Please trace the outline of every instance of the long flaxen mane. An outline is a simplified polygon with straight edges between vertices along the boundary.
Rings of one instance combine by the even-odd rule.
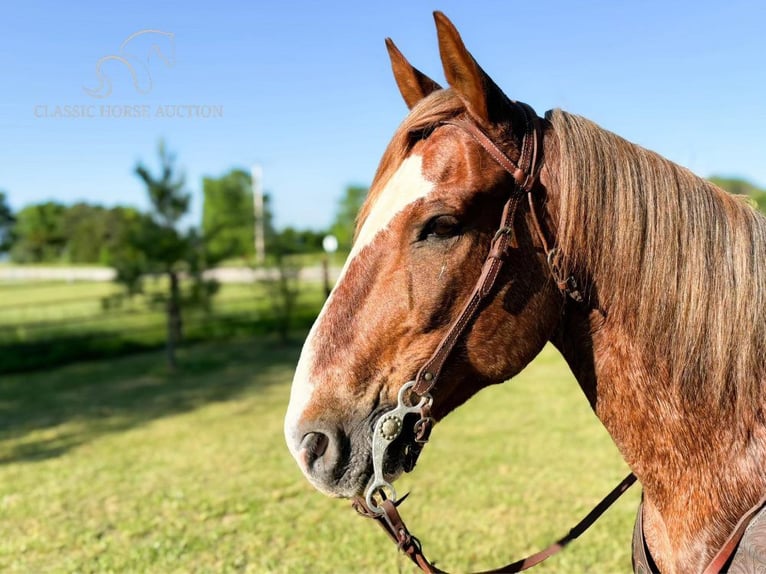
[[[667,383],[674,385],[685,404],[723,409],[734,416],[763,417],[763,388],[766,378],[766,219],[740,198],[728,194],[707,181],[655,154],[627,141],[581,117],[554,110],[547,114],[559,141],[559,165],[556,176],[560,199],[557,227],[558,239],[569,269],[587,275],[598,290],[596,295],[608,318],[626,326],[627,334],[639,342],[646,357],[666,358]]]

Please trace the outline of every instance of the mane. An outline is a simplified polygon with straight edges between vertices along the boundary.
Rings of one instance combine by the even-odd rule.
[[[581,117],[554,110],[546,114],[558,137],[560,150],[557,184],[561,198],[557,218],[558,238],[566,267],[586,278],[598,290],[591,292],[611,319],[622,323],[649,359],[666,360],[670,384],[675,385],[686,404],[716,405],[738,415],[761,411],[766,365],[766,219],[745,202],[652,152],[631,143]]]
[[[368,214],[372,206],[389,179],[410,152],[415,143],[428,135],[440,122],[455,116],[465,109],[464,105],[451,89],[436,90],[418,103],[397,129],[382,157],[374,177],[372,186],[366,200],[361,208],[357,217],[356,228],[357,233]]]

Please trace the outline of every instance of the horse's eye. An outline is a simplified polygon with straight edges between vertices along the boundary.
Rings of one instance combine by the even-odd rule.
[[[422,239],[429,238],[447,238],[457,236],[460,232],[460,223],[456,217],[449,215],[439,215],[428,221],[423,230],[421,237]]]

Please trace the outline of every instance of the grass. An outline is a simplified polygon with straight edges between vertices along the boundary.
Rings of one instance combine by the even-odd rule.
[[[342,267],[348,255],[348,251],[340,250],[330,254],[320,251],[291,254],[288,256],[290,261],[304,267],[317,266],[321,265],[324,259],[328,259],[329,264],[335,267]],[[246,258],[238,257],[225,260],[219,263],[217,267],[253,267],[253,261]],[[264,265],[271,268],[277,264],[273,256],[268,255]]]
[[[0,328],[21,323],[92,315],[101,312],[101,299],[120,292],[120,288],[116,283],[102,282],[72,282],[43,281],[39,282],[8,282],[0,283]]]
[[[163,306],[151,303],[155,295],[166,296],[165,279],[147,281],[145,294],[127,298],[113,308],[105,309],[102,302],[105,298],[123,293],[122,288],[118,284],[107,282],[42,282],[0,283],[0,328],[8,328],[30,324],[51,323],[67,320],[73,323],[98,316],[106,320],[129,314],[153,315],[162,322]],[[236,304],[249,303],[249,308],[255,308],[258,304],[263,305],[268,295],[266,286],[261,283],[223,284],[212,300],[213,309],[227,307]],[[320,286],[304,282],[301,290],[311,296],[320,292]]]
[[[114,283],[64,282],[39,282],[0,284],[0,373],[47,368],[80,359],[101,358],[161,347],[166,339],[166,319],[163,303],[155,299],[155,294],[163,293],[164,279],[147,281],[145,294],[123,299],[120,304],[104,307],[104,300],[123,291]],[[231,338],[238,335],[278,331],[279,320],[274,305],[277,298],[266,284],[260,282],[248,284],[223,284],[213,299],[209,310],[198,307],[185,308],[183,312],[184,338],[190,341]],[[317,314],[324,297],[320,284],[305,282],[301,286],[291,325],[298,328],[306,328]]]
[[[108,361],[81,363],[46,372],[0,377],[0,571],[13,573],[118,572],[195,573],[322,573],[415,571],[372,522],[357,517],[346,502],[324,498],[309,486],[288,454],[282,438],[282,421],[299,344],[279,345],[267,338],[199,344],[182,351],[180,373],[167,374],[160,351]],[[542,547],[563,534],[625,474],[627,469],[557,354],[549,347],[516,381],[484,391],[438,426],[415,471],[396,484],[399,492],[413,492],[402,511],[414,533],[422,539],[427,555],[453,572],[494,567]],[[629,572],[631,530],[640,491],[635,486],[593,529],[536,572]]]

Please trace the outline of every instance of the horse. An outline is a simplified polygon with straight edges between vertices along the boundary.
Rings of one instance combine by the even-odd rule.
[[[639,147],[579,116],[555,108],[539,118],[530,106],[508,98],[467,50],[456,28],[442,13],[435,13],[440,55],[448,85],[446,89],[412,66],[387,38],[394,78],[410,111],[386,148],[359,216],[354,244],[337,282],[308,335],[295,370],[284,427],[287,446],[312,486],[333,497],[364,497],[375,510],[397,477],[412,468],[432,426],[484,387],[513,379],[550,341],[561,353],[594,411],[642,486],[643,498],[636,526],[655,568],[668,573],[700,572],[719,554],[743,515],[759,510],[766,487],[766,219],[747,203],[653,152]]]

